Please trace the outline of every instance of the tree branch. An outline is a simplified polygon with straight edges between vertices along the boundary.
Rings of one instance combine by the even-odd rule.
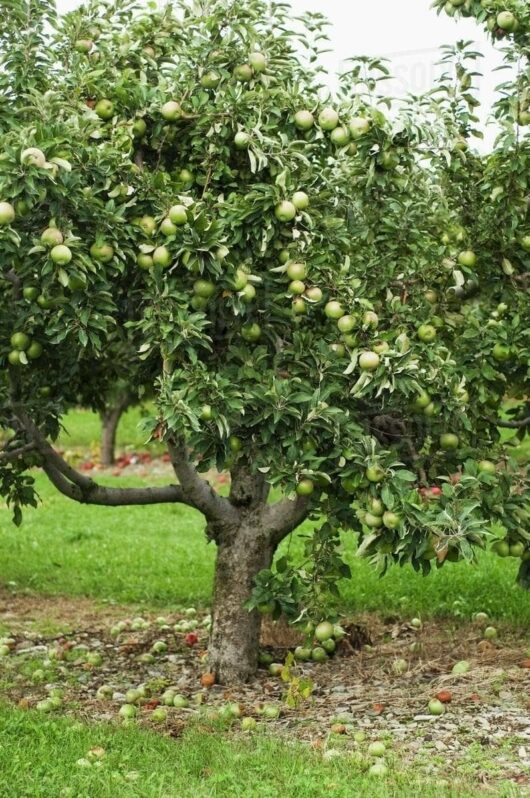
[[[186,445],[183,441],[176,441],[168,440],[167,444],[173,468],[183,490],[188,498],[190,503],[203,513],[209,521],[236,521],[238,516],[237,511],[228,500],[218,495],[208,482],[201,478],[188,456]]]
[[[518,429],[530,426],[530,416],[519,420],[508,421],[510,420],[492,419],[487,420],[498,427],[512,429]]]
[[[5,462],[9,462],[17,459],[27,453],[31,451],[35,451],[36,448],[34,443],[29,443],[11,450],[5,449],[0,452],[0,463]]]
[[[181,486],[171,485],[158,487],[120,488],[101,486],[89,477],[82,474],[72,467],[58,454],[23,410],[15,407],[15,412],[23,427],[32,440],[32,446],[40,453],[44,460],[43,469],[50,480],[59,491],[68,497],[80,503],[109,506],[146,505],[165,503],[180,503],[195,506]]]
[[[272,534],[273,543],[278,544],[307,518],[311,502],[310,497],[302,497],[298,496],[295,500],[287,499],[283,499],[267,507],[264,513],[264,522]]]
[[[101,486],[93,481],[89,491],[71,482],[55,467],[46,461],[43,465],[43,469],[50,481],[62,494],[79,503],[102,506],[141,506],[166,503],[178,503],[191,504],[186,498],[178,485],[171,485],[160,487],[130,488],[118,488]]]

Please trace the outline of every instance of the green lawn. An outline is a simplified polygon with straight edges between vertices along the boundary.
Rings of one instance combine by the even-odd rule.
[[[76,409],[71,411],[63,421],[64,428],[57,443],[61,448],[80,447],[90,449],[100,444],[101,422],[98,414],[86,410]],[[117,433],[117,450],[147,448],[155,450],[159,448],[158,444],[146,444],[148,435],[142,430],[142,421],[149,412],[149,406],[144,408],[136,407],[132,408],[122,416]]]
[[[0,509],[0,583],[15,583],[17,588],[52,594],[84,595],[124,602],[137,602],[161,606],[206,605],[210,598],[215,548],[204,538],[202,517],[197,513],[183,506],[104,508],[80,506],[60,496],[40,475],[38,485],[43,504],[36,510],[26,510],[22,528],[13,527],[8,509]],[[342,582],[343,608],[347,613],[374,610],[403,615],[448,615],[461,612],[467,618],[475,611],[486,610],[494,617],[523,625],[530,625],[530,595],[515,586],[516,560],[503,560],[489,553],[482,555],[479,566],[451,563],[427,578],[414,573],[411,568],[393,569],[382,580],[366,561],[356,558],[354,541],[345,537],[345,545],[353,573],[352,580]],[[119,484],[141,484],[135,479],[115,478]],[[301,545],[295,537],[293,547],[296,552]]]
[[[487,794],[463,782],[445,786],[432,782],[418,769],[415,775],[400,770],[399,762],[390,760],[391,767],[388,779],[367,775],[365,763],[354,762],[351,756],[345,755],[327,762],[301,745],[285,743],[260,734],[248,738],[222,735],[202,728],[189,730],[177,741],[137,728],[120,729],[103,725],[88,726],[65,719],[44,720],[34,713],[13,710],[0,706],[0,725],[3,743],[0,747],[0,795],[7,798],[193,798],[322,798],[329,796],[336,798],[408,798],[417,793],[424,798],[470,798]],[[78,764],[96,745],[106,750],[100,766]],[[493,793],[499,798],[519,795],[515,788],[506,783]]]

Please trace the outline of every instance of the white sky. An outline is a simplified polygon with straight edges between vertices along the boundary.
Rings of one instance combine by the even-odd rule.
[[[439,58],[439,47],[444,44],[453,44],[460,39],[472,40],[485,56],[477,71],[483,72],[483,78],[475,79],[480,91],[479,98],[483,103],[482,117],[484,121],[492,102],[494,86],[505,79],[505,74],[493,71],[502,62],[499,52],[490,44],[483,31],[472,19],[460,19],[456,21],[443,14],[439,17],[430,7],[430,0],[291,0],[294,12],[312,11],[324,13],[332,23],[329,32],[333,52],[325,55],[325,63],[331,73],[341,71],[344,60],[354,55],[375,55],[390,58],[392,74],[396,76],[395,80],[386,84],[385,90],[397,97],[408,92],[421,93],[435,84],[439,69],[434,66]],[[71,10],[80,4],[79,0],[56,0],[59,11]],[[486,141],[491,142],[494,132],[490,127]]]

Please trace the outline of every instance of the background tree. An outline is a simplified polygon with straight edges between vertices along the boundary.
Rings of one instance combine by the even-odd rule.
[[[287,5],[251,0],[244,6],[220,0],[183,3],[142,14],[128,3],[91,3],[55,22],[53,8],[44,2],[21,30],[18,21],[31,7],[17,0],[3,40],[1,126],[4,136],[0,172],[0,260],[1,424],[7,434],[0,460],[0,489],[20,522],[22,505],[37,502],[29,466],[39,464],[59,491],[74,500],[99,506],[183,502],[201,511],[217,553],[209,663],[221,681],[249,678],[256,667],[261,605],[297,620],[319,617],[323,599],[349,571],[339,556],[340,532],[358,532],[361,551],[382,567],[407,562],[424,571],[473,554],[489,538],[492,521],[509,526],[517,512],[525,512],[526,476],[492,442],[497,419],[485,419],[479,398],[490,378],[461,359],[462,333],[433,308],[432,284],[446,277],[447,230],[457,216],[438,157],[454,158],[454,139],[443,107],[432,98],[412,98],[395,118],[379,88],[387,67],[376,59],[354,59],[333,102],[323,99],[318,57],[325,24],[320,14],[294,20]],[[156,372],[151,436],[166,443],[179,484],[138,488],[104,487],[70,467],[51,446],[73,390],[90,370],[97,384],[111,383],[117,370],[108,353],[123,338],[134,341],[139,363]],[[283,557],[271,568],[277,546],[306,518],[320,521],[307,541],[307,561],[301,569]],[[220,496],[202,475],[214,468],[231,472],[230,495]],[[466,254],[461,273],[472,275],[477,264]],[[492,372],[502,375],[503,366],[495,359]]]

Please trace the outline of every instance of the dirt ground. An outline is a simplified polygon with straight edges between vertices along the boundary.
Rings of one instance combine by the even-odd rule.
[[[330,757],[357,750],[359,757],[370,740],[387,739],[403,764],[419,762],[427,773],[458,778],[459,774],[473,775],[485,786],[510,778],[524,794],[530,789],[530,660],[520,636],[508,628],[499,627],[497,640],[484,641],[482,625],[451,622],[428,622],[419,630],[395,620],[366,615],[345,626],[349,632],[334,657],[324,664],[304,663],[295,667],[288,682],[262,668],[253,683],[233,689],[220,685],[205,686],[207,633],[200,618],[187,620],[196,631],[175,632],[172,626],[185,616],[174,613],[142,613],[136,608],[97,603],[88,599],[17,595],[4,591],[0,593],[0,626],[11,651],[0,659],[0,678],[3,696],[21,708],[33,708],[57,686],[65,691],[60,711],[88,721],[116,721],[127,690],[143,684],[149,687],[138,705],[138,724],[154,726],[149,714],[158,706],[163,690],[169,687],[189,698],[189,708],[169,708],[167,720],[155,727],[163,734],[178,736],[189,722],[216,723],[222,720],[228,701],[238,705],[241,716],[252,716],[278,734],[294,735]],[[281,663],[298,638],[292,629],[266,622],[261,647]],[[439,695],[446,710],[442,716],[429,715],[428,702]],[[467,660],[470,669],[460,676],[451,673],[455,662]],[[263,721],[262,706],[276,706],[280,716]],[[153,657],[149,655],[154,641],[164,641],[168,649]],[[131,630],[131,620],[140,615],[146,621],[142,629]],[[102,685],[109,686],[110,698],[103,700],[95,695]],[[111,634],[112,626],[124,620],[127,628],[119,634]],[[230,728],[237,734],[240,721],[235,718]]]

